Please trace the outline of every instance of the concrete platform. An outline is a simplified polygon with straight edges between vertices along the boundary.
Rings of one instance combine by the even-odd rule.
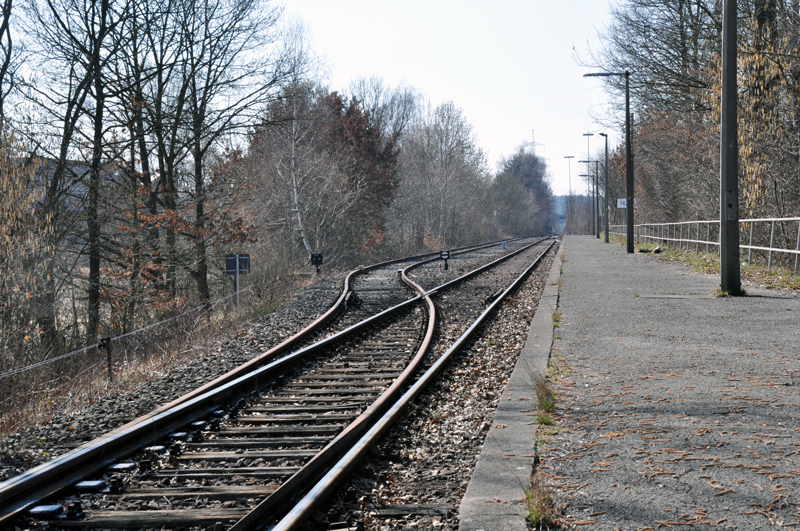
[[[461,531],[526,529],[521,494],[531,475],[530,458],[517,457],[532,453],[533,430],[519,403],[505,399],[531,383],[526,375],[550,355],[550,339],[542,340],[552,328],[550,305],[562,265],[563,290],[555,295],[563,322],[552,348],[573,371],[556,386],[559,396],[558,433],[550,438],[540,466],[567,523],[582,529],[605,530],[652,529],[688,526],[693,528],[746,529],[800,528],[800,339],[800,298],[796,292],[768,290],[746,285],[747,297],[714,298],[719,277],[694,273],[683,265],[668,263],[648,254],[627,254],[624,247],[587,236],[571,236],[564,239],[564,262],[557,258],[548,285],[551,299],[543,300],[534,320],[526,348],[503,396],[495,421],[509,426],[500,433],[491,430],[461,506]]]

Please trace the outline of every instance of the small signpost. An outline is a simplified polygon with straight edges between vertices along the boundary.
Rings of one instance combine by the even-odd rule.
[[[505,251],[506,250],[508,249],[507,242],[503,240],[501,249]]]
[[[618,209],[622,209],[626,208],[626,206],[627,200],[623,198],[624,199],[617,199],[617,207]]]
[[[234,274],[236,277],[236,304],[237,310],[240,309],[240,283],[239,275],[250,273],[250,254],[245,254],[236,253],[226,255],[226,274]]]
[[[448,250],[443,250],[441,251],[440,252],[440,258],[445,261],[444,262],[444,270],[448,270],[448,259],[450,258],[450,254]]]
[[[316,268],[316,273],[320,275],[320,267],[318,266],[322,265],[323,261],[323,255],[320,253],[313,253],[311,255],[310,254],[311,264],[315,266]]]

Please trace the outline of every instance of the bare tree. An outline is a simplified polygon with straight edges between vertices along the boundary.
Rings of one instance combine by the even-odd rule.
[[[351,98],[355,99],[367,113],[371,124],[379,128],[385,138],[399,141],[407,127],[413,122],[420,107],[420,95],[413,88],[402,85],[395,87],[387,87],[381,78],[373,76],[369,78],[360,78],[351,82],[347,91]]]
[[[416,249],[454,244],[455,237],[462,242],[473,240],[482,229],[492,226],[464,222],[474,213],[492,209],[486,205],[490,180],[483,153],[477,146],[471,127],[460,110],[450,102],[425,111],[420,119],[410,127],[403,138],[400,160],[400,185],[395,202],[387,214],[392,221],[397,233],[391,240],[392,244],[404,249]]]

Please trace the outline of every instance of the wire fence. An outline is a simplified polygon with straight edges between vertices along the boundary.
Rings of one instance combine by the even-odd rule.
[[[771,269],[774,265],[792,269],[797,276],[800,259],[800,217],[766,218],[740,220],[740,252],[746,252],[747,266],[757,262]],[[698,252],[719,252],[719,220],[696,220],[670,223],[648,223],[635,225],[634,235],[637,242],[655,243],[666,248]],[[609,228],[609,234],[626,236],[625,225],[614,225]]]
[[[212,336],[214,331],[221,327],[233,308],[237,294],[233,293],[206,303],[180,310],[177,314],[126,333],[111,337],[105,337],[94,343],[70,352],[50,357],[19,367],[8,368],[0,374],[0,432],[17,430],[37,418],[47,417],[48,409],[54,411],[72,402],[84,402],[104,393],[112,386],[125,390],[147,377],[148,372],[191,354],[205,338]],[[258,285],[252,285],[241,290],[242,308],[253,307],[258,301]]]
[[[127,352],[135,352],[141,343],[132,338],[160,326],[175,322],[192,314],[199,313],[200,315],[207,314],[218,304],[238,295],[235,293],[206,304],[193,308],[171,317],[149,325],[118,336],[101,338],[98,342],[80,349],[25,366],[8,371],[0,374],[0,380],[12,376],[34,369],[55,363],[88,352],[93,349],[103,349],[107,352],[112,351],[117,344],[127,356]],[[109,377],[113,380],[112,364],[109,362]],[[252,286],[244,289],[239,293],[252,291]]]

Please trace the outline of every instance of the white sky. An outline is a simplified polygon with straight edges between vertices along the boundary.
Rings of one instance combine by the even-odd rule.
[[[519,145],[530,140],[535,130],[536,153],[547,158],[554,194],[566,194],[568,165],[563,156],[572,154],[571,171],[573,188],[577,188],[577,174],[586,173],[586,165],[576,163],[587,156],[586,132],[608,132],[610,149],[618,140],[617,131],[607,131],[591,120],[590,111],[598,112],[607,99],[601,80],[581,77],[591,70],[577,65],[572,47],[585,59],[588,41],[596,48],[596,34],[608,19],[608,0],[284,0],[287,17],[300,19],[306,24],[315,51],[328,59],[331,89],[344,89],[353,78],[381,76],[390,87],[402,82],[426,94],[434,105],[452,100],[474,127],[479,147],[483,148],[493,171],[501,157],[512,155]],[[592,152],[601,145],[602,136],[590,137]]]

